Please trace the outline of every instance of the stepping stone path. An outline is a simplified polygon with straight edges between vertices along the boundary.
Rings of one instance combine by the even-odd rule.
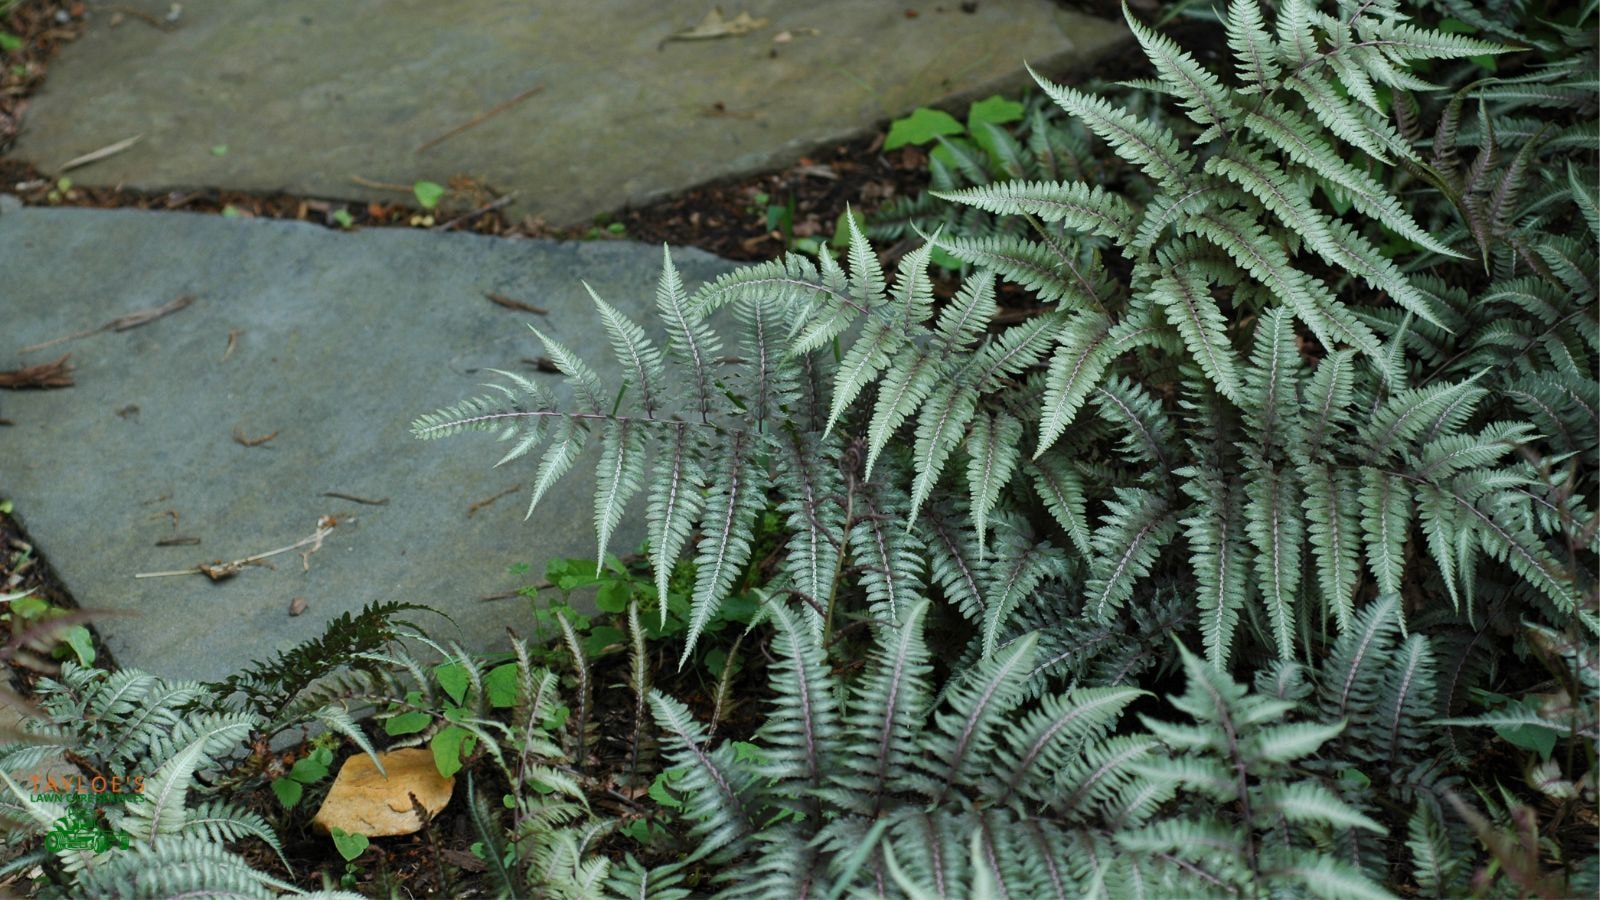
[[[48,361],[70,351],[77,385],[60,391],[4,392],[0,415],[16,423],[0,430],[0,490],[82,607],[118,613],[95,623],[118,663],[177,677],[213,678],[318,634],[328,618],[378,600],[417,601],[446,610],[462,630],[422,618],[437,638],[502,649],[507,624],[528,634],[527,600],[479,600],[537,581],[550,557],[594,555],[592,456],[542,501],[535,522],[523,522],[537,459],[491,468],[506,448],[487,433],[421,443],[408,433],[414,417],[479,393],[491,367],[522,372],[560,386],[560,376],[536,373],[522,361],[544,353],[528,325],[534,321],[616,383],[619,373],[582,282],[639,321],[652,308],[662,249],[623,242],[562,243],[395,229],[340,233],[304,223],[232,219],[194,214],[9,207],[0,213],[0,268],[6,275],[0,368]],[[234,560],[297,543],[329,514],[340,522],[305,561],[293,550],[213,584],[204,574],[140,579],[134,575]],[[133,329],[105,332],[19,357],[18,350],[180,298],[194,296],[192,305]],[[733,267],[697,250],[673,250],[673,259],[691,286]],[[488,291],[537,303],[547,316],[510,311],[484,299]],[[613,547],[633,550],[645,533],[637,521]],[[374,506],[326,495],[328,491],[386,503]],[[522,488],[472,512],[472,503]],[[289,615],[295,597],[306,601],[304,615]],[[534,566],[526,576],[507,571],[518,562]],[[158,545],[179,538],[199,538],[199,544]]]
[[[605,0],[577,3],[477,0],[467,3],[426,0],[234,0],[187,4],[169,31],[130,18],[117,28],[105,27],[103,12],[85,37],[64,51],[33,101],[15,155],[48,170],[75,157],[140,134],[137,146],[72,174],[77,184],[159,190],[221,186],[338,199],[394,199],[405,195],[357,186],[352,177],[401,185],[465,175],[518,195],[512,214],[533,213],[561,226],[722,177],[763,170],[925,104],[1022,85],[1024,59],[1047,73],[1081,65],[1123,40],[1125,27],[1063,10],[1048,0],[1004,0],[917,2],[722,0],[729,20],[742,12],[765,24],[747,33],[706,40],[666,40],[698,25],[713,3]],[[539,92],[469,129],[420,151],[422,145],[534,88]],[[142,0],[138,5],[160,16],[169,3]]]
[[[535,321],[615,381],[617,373],[582,280],[624,312],[649,323],[662,249],[625,242],[560,243],[393,229],[341,233],[301,223],[122,210],[24,208],[0,195],[0,370],[71,355],[75,388],[0,395],[0,490],[82,607],[112,613],[95,623],[118,663],[175,677],[216,678],[320,633],[327,619],[379,599],[428,603],[451,614],[433,633],[475,647],[502,647],[505,626],[528,628],[527,600],[481,600],[536,581],[549,558],[594,555],[592,454],[523,522],[533,463],[490,468],[504,448],[487,434],[422,444],[408,435],[412,418],[479,392],[488,368],[522,369],[543,350],[526,325]],[[225,4],[186,4],[173,29],[161,31],[131,17],[113,29],[101,13],[87,35],[54,62],[13,155],[49,170],[67,159],[139,133],[134,147],[71,173],[80,185],[278,190],[325,199],[395,198],[351,183],[350,175],[396,184],[468,176],[517,193],[520,212],[564,224],[713,179],[780,165],[813,146],[868,129],[911,108],[1021,84],[1024,58],[1048,72],[1082,65],[1122,40],[1123,26],[1082,17],[1043,0],[937,4],[723,2],[729,20],[742,11],[768,23],[737,37],[662,42],[698,23],[709,7],[627,0],[572,4],[239,0]],[[203,575],[134,577],[275,551],[313,535],[328,515],[338,523],[306,557],[301,546],[215,583]],[[171,303],[192,296],[192,304],[127,331],[106,330],[24,355],[21,349]],[[691,287],[734,267],[696,249],[673,249],[673,258]],[[418,145],[535,86],[538,93],[419,154]],[[545,317],[512,311],[486,301],[490,291],[547,308]],[[644,535],[638,516],[615,537],[612,549],[631,550]],[[136,0],[137,7],[160,15],[169,4]]]

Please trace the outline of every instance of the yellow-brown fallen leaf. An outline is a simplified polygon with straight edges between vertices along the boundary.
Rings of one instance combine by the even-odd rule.
[[[423,824],[413,807],[412,795],[432,819],[451,801],[454,779],[440,776],[431,749],[410,748],[378,754],[387,775],[379,772],[368,755],[362,752],[348,757],[311,824],[323,834],[336,827],[348,832],[374,837],[410,834],[419,831]]]
[[[707,40],[742,35],[766,26],[770,20],[763,18],[754,18],[747,12],[742,12],[730,19],[725,17],[720,7],[713,7],[697,26],[669,36],[666,41],[678,40],[682,41]]]

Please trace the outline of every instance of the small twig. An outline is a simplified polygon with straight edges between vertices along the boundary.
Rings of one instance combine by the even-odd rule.
[[[57,175],[107,158],[128,149],[142,139],[143,135],[139,134],[74,158],[64,163],[56,169]]]
[[[455,226],[489,212],[500,208],[510,203],[516,197],[516,192],[512,191],[479,208],[432,228],[431,231],[438,232],[446,231]]]
[[[544,85],[539,85],[525,91],[510,99],[429,140],[418,146],[415,152],[420,154],[445,140],[471,128],[511,108],[544,89]]]
[[[71,386],[75,383],[71,372],[73,368],[68,362],[70,353],[55,361],[7,371],[0,371],[0,388],[14,389],[33,388],[59,388]]]
[[[467,513],[467,517],[471,517],[479,510],[492,504],[499,499],[521,490],[521,485],[519,484],[486,499],[474,503],[469,506]]]
[[[24,354],[65,342],[89,336],[106,331],[122,332],[145,324],[185,308],[192,304],[195,298],[189,295],[183,295],[164,305],[128,314],[109,321],[98,327],[23,348],[18,352]]]
[[[255,438],[245,437],[240,426],[236,426],[233,432],[233,439],[238,443],[247,447],[253,447],[262,445],[274,439],[281,432],[281,428],[272,432],[264,436]]]
[[[228,334],[227,345],[224,353],[220,361],[224,362],[228,360],[236,348],[238,339],[244,332],[242,329],[230,329]]]
[[[116,5],[101,7],[104,11],[132,17],[141,21],[152,27],[165,32],[172,30],[169,26],[148,13],[128,6]]]
[[[346,500],[361,504],[379,506],[386,505],[390,502],[388,497],[375,500],[335,491],[331,491],[322,493],[322,496]]]
[[[408,194],[413,192],[413,186],[409,185],[376,181],[353,174],[350,178],[352,183],[362,186],[380,190],[404,192]]]
[[[495,292],[485,292],[484,296],[493,303],[503,307],[539,315],[548,315],[547,309],[520,301]]]
[[[228,562],[219,561],[209,564],[198,564],[188,569],[135,574],[134,578],[148,578],[200,574],[205,574],[215,582],[236,574],[246,566],[256,564],[268,558],[305,547],[310,547],[304,556],[319,549],[324,538],[336,527],[337,521],[333,516],[322,516],[318,521],[317,529],[315,533],[291,545]]]
[[[181,536],[163,539],[155,542],[155,546],[186,546],[199,545],[202,541],[196,537]]]

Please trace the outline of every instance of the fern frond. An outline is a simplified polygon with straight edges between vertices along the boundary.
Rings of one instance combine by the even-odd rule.
[[[649,700],[656,721],[666,734],[669,754],[675,765],[683,768],[687,813],[695,823],[691,832],[709,854],[713,854],[756,829],[750,795],[755,786],[755,773],[734,764],[731,750],[725,747],[710,748],[707,734],[681,702],[652,689]]]
[[[1067,183],[1049,182],[1007,181],[933,195],[942,199],[972,206],[1001,215],[1032,215],[1045,222],[1062,224],[1071,229],[1103,236],[1125,246],[1131,241],[1134,233],[1135,212],[1126,200],[1099,187],[1080,182]]]
[[[1207,660],[1217,667],[1227,667],[1240,612],[1246,602],[1249,583],[1244,538],[1238,525],[1242,515],[1238,494],[1218,470],[1208,467],[1188,467],[1173,473],[1184,479],[1181,489],[1195,501],[1192,514],[1182,521],[1189,544],[1198,590],[1198,605],[1203,645]]]
[[[956,680],[946,691],[945,701],[952,709],[936,711],[933,718],[936,731],[923,744],[925,756],[920,763],[935,789],[936,802],[957,785],[967,783],[981,771],[997,743],[994,729],[1023,697],[1025,678],[1031,668],[1037,640],[1036,635],[1027,635],[1017,640]]]
[[[766,470],[756,457],[757,448],[749,446],[754,438],[739,432],[726,449],[719,468],[714,475],[706,504],[704,532],[697,548],[695,582],[692,598],[688,632],[680,666],[688,661],[707,622],[750,558],[753,523],[765,504]]]
[[[1301,566],[1302,522],[1295,480],[1289,470],[1282,470],[1266,465],[1257,469],[1247,484],[1246,531],[1256,548],[1255,561],[1259,588],[1266,604],[1273,638],[1280,659],[1293,659],[1296,616]]]
[[[1168,272],[1151,285],[1149,294],[1164,310],[1169,321],[1178,331],[1196,362],[1222,395],[1235,402],[1240,402],[1243,389],[1232,348],[1226,333],[1227,322],[1210,292],[1210,285],[1202,274],[1192,269],[1181,269]]]
[[[1246,94],[1261,94],[1275,89],[1281,69],[1271,35],[1267,30],[1258,0],[1233,0],[1228,9],[1226,24],[1228,45],[1234,52],[1239,80],[1247,84],[1240,92]]]
[[[1216,133],[1226,134],[1241,116],[1229,91],[1206,69],[1174,42],[1148,28],[1134,18],[1125,5],[1123,11],[1126,22],[1158,73],[1164,86],[1174,92],[1190,119],[1199,124],[1212,127],[1201,134],[1196,142],[1203,143]]]
[[[1105,620],[1131,596],[1135,581],[1148,573],[1162,547],[1170,540],[1176,529],[1167,501],[1149,490],[1118,488],[1116,500],[1107,501],[1107,517],[1096,532],[1092,541],[1096,554],[1092,568],[1093,576],[1086,587],[1086,612],[1096,620]]]
[[[1170,190],[1179,191],[1193,169],[1194,159],[1182,150],[1176,138],[1167,130],[1116,108],[1103,99],[1049,81],[1030,68],[1029,73],[1040,86],[1062,109],[1081,120],[1122,158],[1140,167],[1155,180]]]
[[[1066,321],[1058,332],[1058,346],[1052,356],[1045,384],[1044,406],[1039,423],[1039,442],[1033,457],[1036,461],[1058,440],[1072,422],[1083,403],[1095,389],[1118,350],[1112,320],[1103,314],[1079,313]]]
[[[598,464],[594,515],[597,537],[596,572],[602,567],[612,534],[622,518],[629,502],[641,487],[645,466],[646,444],[641,428],[630,420],[607,422],[603,429],[601,457]]]
[[[647,524],[652,563],[662,623],[666,621],[668,584],[675,562],[687,543],[694,523],[704,508],[706,476],[700,464],[699,437],[687,423],[678,423],[670,432],[670,436],[657,454],[647,507]]]
[[[1297,471],[1304,492],[1303,507],[1306,516],[1307,534],[1315,563],[1318,590],[1332,609],[1341,633],[1348,627],[1353,611],[1354,594],[1360,571],[1358,556],[1360,537],[1357,494],[1350,473],[1346,470],[1315,463],[1305,463]]]
[[[1001,489],[1010,481],[1019,459],[1023,424],[1014,417],[1002,412],[996,415],[981,413],[974,417],[965,445],[968,457],[968,480],[973,523],[977,532],[980,558],[984,555],[989,517],[999,501]]]
[[[864,676],[852,690],[846,715],[847,751],[835,776],[837,801],[843,808],[865,814],[877,813],[887,786],[898,781],[909,766],[914,765],[921,752],[915,737],[930,702],[927,678],[931,669],[922,626],[930,604],[923,600],[904,612],[898,625],[880,630],[876,651]]]
[[[246,741],[257,721],[253,716],[208,714],[180,722],[171,735],[154,753],[166,761],[145,781],[144,802],[127,805],[122,823],[135,838],[148,845],[155,846],[159,838],[179,834],[188,819],[187,799],[198,771],[214,764],[221,754],[235,750]]]

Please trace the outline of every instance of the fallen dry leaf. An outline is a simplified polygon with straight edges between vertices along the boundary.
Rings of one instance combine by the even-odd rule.
[[[55,361],[7,371],[0,371],[0,388],[16,389],[31,388],[61,388],[71,386],[75,383],[71,372],[73,368],[68,362],[70,353]]]
[[[682,41],[705,40],[742,35],[766,26],[770,20],[763,18],[754,18],[747,12],[742,12],[730,19],[725,17],[720,7],[713,7],[697,26],[669,36],[666,41],[678,40]]]
[[[411,748],[378,754],[387,775],[379,772],[368,755],[361,753],[350,756],[341,768],[322,805],[313,819],[313,827],[323,834],[335,827],[372,837],[412,834],[424,826],[413,809],[412,796],[416,798],[431,819],[450,802],[455,779],[439,776],[431,749]]]

